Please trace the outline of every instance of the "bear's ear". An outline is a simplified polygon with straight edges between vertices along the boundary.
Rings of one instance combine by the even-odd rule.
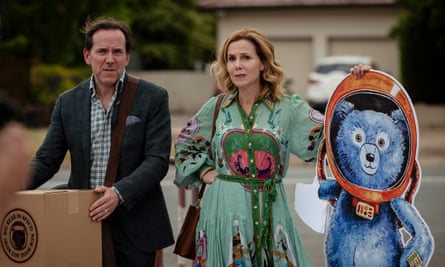
[[[353,111],[354,107],[354,106],[351,102],[344,100],[338,103],[335,109],[335,119],[339,121],[342,121],[349,113]]]
[[[408,132],[407,125],[405,118],[402,111],[399,109],[395,109],[397,110],[392,111],[391,116],[395,124],[402,132],[404,136],[407,136]]]

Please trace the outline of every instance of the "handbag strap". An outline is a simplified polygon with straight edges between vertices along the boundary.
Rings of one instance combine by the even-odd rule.
[[[215,108],[213,116],[212,130],[211,135],[210,142],[209,153],[208,153],[210,158],[213,159],[211,149],[211,145],[216,128],[216,120],[218,116],[221,104],[224,97],[224,94],[220,94],[218,97],[217,101],[215,105]]]
[[[212,131],[211,136],[210,143],[211,145],[213,138],[216,128],[216,120],[218,116],[221,104],[224,97],[224,94],[220,94],[218,97],[215,107],[215,108],[213,116]],[[202,183],[199,193],[197,197],[197,204],[195,205],[199,205],[199,203],[204,193],[206,185],[206,183]],[[211,157],[212,159],[211,146],[210,144],[209,152],[209,157]]]
[[[136,94],[137,88],[139,81],[135,76],[128,75],[122,95],[122,97],[119,108],[118,115],[116,123],[112,132],[111,141],[110,153],[107,165],[106,176],[105,174],[104,185],[107,186],[112,186],[115,181],[117,173],[117,170],[119,163],[121,146],[123,142],[123,138],[125,133],[126,119],[131,110],[134,98]]]

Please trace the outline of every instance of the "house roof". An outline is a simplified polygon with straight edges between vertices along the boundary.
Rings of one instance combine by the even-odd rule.
[[[258,8],[263,7],[313,7],[328,6],[332,7],[339,6],[370,6],[395,5],[396,0],[199,0],[197,6],[202,9],[237,8],[250,8],[254,7]]]

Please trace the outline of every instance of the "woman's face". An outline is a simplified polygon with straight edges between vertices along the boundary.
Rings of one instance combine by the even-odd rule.
[[[254,45],[248,40],[243,39],[236,41],[232,42],[228,47],[227,54],[227,65],[226,67],[233,84],[239,88],[239,90],[250,89],[260,90],[260,74],[264,67],[257,53]]]

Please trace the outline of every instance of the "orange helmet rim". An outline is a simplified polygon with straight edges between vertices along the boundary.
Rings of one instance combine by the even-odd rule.
[[[418,127],[413,105],[408,95],[400,83],[388,74],[375,70],[371,70],[357,80],[351,73],[345,77],[339,84],[330,98],[326,107],[325,118],[326,155],[332,173],[338,182],[347,192],[356,197],[370,202],[377,203],[389,201],[395,197],[400,196],[405,192],[409,184],[411,173],[416,162],[418,146]],[[350,181],[344,176],[342,171],[336,163],[335,156],[331,142],[332,120],[336,106],[339,102],[355,94],[368,94],[390,100],[402,111],[408,124],[408,141],[411,146],[408,146],[407,161],[403,171],[397,182],[389,188],[382,190],[369,189],[355,184]]]

